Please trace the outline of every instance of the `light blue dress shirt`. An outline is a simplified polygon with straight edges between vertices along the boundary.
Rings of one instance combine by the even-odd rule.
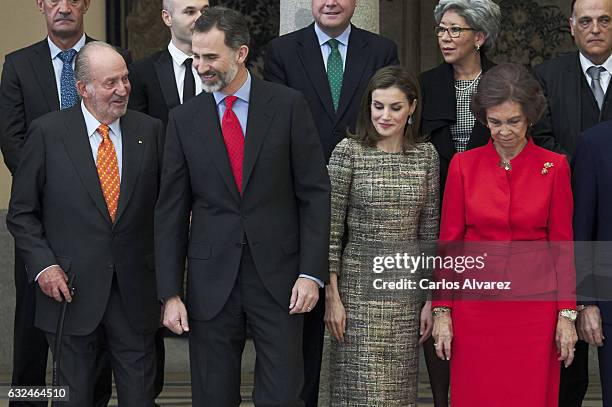
[[[234,103],[232,109],[238,118],[244,137],[246,137],[247,131],[248,107],[249,107],[251,84],[252,82],[250,73],[247,70],[247,78],[245,82],[233,95],[237,97],[237,99]],[[219,91],[213,93],[219,116],[220,123],[222,122],[222,118],[226,108],[224,100],[227,95]],[[319,279],[309,275],[304,274],[300,274],[300,277],[306,278],[314,281],[322,288],[324,287],[324,283]]]
[[[53,43],[49,37],[47,38],[50,51],[57,89],[58,99],[61,106],[61,87],[60,82],[61,74],[63,67],[63,61],[57,56],[63,51],[58,46]],[[84,33],[81,39],[70,49],[74,49],[78,53],[85,44],[86,37]],[[72,66],[74,70],[74,68],[76,57],[72,60]]]
[[[327,63],[329,56],[331,52],[331,46],[325,43],[333,38],[329,36],[319,28],[319,27],[315,22],[314,30],[315,28],[315,33],[318,39],[325,67],[325,70],[327,70]],[[351,29],[350,23],[343,33],[334,38],[339,42],[338,49],[342,58],[343,66],[343,70],[345,69],[348,46]]]

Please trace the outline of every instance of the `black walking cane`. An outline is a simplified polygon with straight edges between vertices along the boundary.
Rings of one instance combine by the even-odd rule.
[[[63,330],[64,323],[68,302],[64,300],[58,320],[56,332],[56,337],[53,358],[53,373],[52,386],[55,387],[59,386],[60,363],[61,357],[61,349]],[[73,274],[69,277],[68,286],[70,293],[73,298],[75,289],[74,284],[77,275]],[[60,406],[60,401],[53,401],[52,406]]]

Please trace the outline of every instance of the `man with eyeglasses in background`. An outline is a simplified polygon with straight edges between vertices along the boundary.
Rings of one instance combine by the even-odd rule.
[[[608,92],[612,69],[612,0],[573,0],[569,22],[571,33],[579,51],[555,58],[536,67],[535,72],[542,85],[548,101],[548,110],[533,131],[534,140],[544,147],[565,154],[571,159],[581,133],[601,122],[612,119],[612,92]],[[588,343],[581,340],[576,345],[574,364],[567,368],[562,368],[559,401],[559,407],[580,407],[588,387]],[[579,333],[588,327],[601,329],[601,319],[597,306],[585,306],[580,313],[577,325]]]

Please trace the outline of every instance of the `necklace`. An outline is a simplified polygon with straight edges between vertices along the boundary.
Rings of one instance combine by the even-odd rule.
[[[498,164],[498,165],[503,168],[507,171],[509,171],[513,168],[512,167],[510,160],[509,161],[505,161],[502,159],[501,158]]]
[[[468,90],[474,86],[474,85],[482,75],[482,68],[481,70],[478,74],[468,85],[464,87],[460,87],[455,84],[455,89],[459,91],[459,92],[463,92]]]

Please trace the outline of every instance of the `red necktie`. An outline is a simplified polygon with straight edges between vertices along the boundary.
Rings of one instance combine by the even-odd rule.
[[[109,212],[111,219],[114,223],[117,210],[120,188],[120,181],[118,163],[116,152],[113,144],[109,136],[109,125],[101,124],[97,130],[103,138],[98,148],[96,164],[100,180],[101,187]]]
[[[240,123],[235,113],[233,112],[232,107],[237,98],[236,96],[226,96],[224,100],[225,101],[226,109],[222,118],[222,132],[232,171],[239,193],[242,194],[242,169],[244,153],[244,137]]]

